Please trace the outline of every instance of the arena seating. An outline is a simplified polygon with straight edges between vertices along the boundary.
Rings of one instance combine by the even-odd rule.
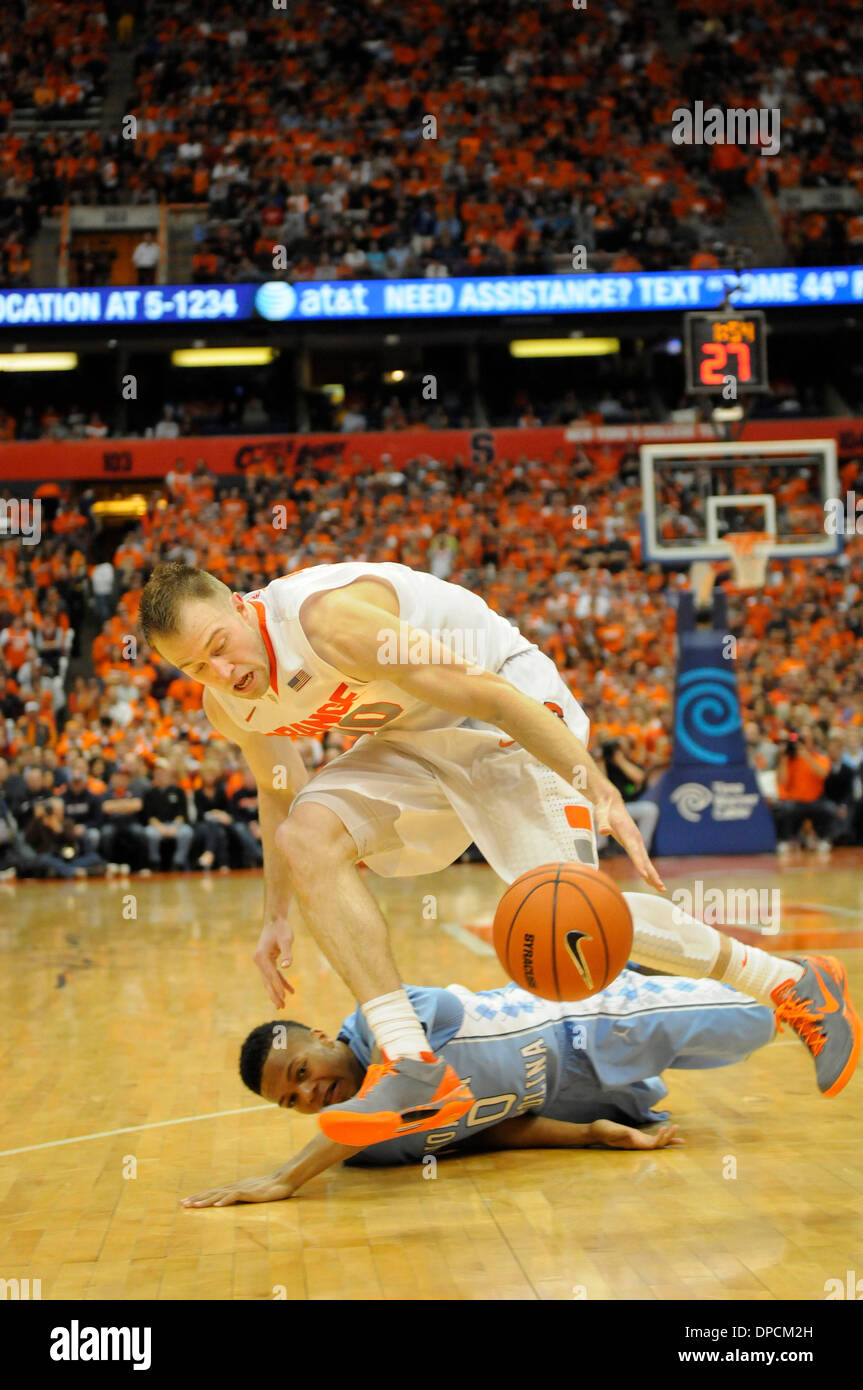
[[[199,281],[561,271],[571,268],[573,245],[586,246],[592,268],[625,270],[745,263],[749,254],[726,220],[729,200],[750,186],[773,200],[773,218],[800,262],[854,259],[863,237],[855,211],[783,212],[781,194],[791,187],[861,189],[863,166],[854,134],[861,80],[850,49],[862,23],[847,3],[786,12],[775,2],[748,16],[730,1],[645,8],[624,0],[585,16],[565,4],[536,14],[515,2],[408,1],[395,13],[370,0],[332,3],[324,16],[310,0],[280,10],[247,0],[208,9],[144,0],[111,28],[99,0],[55,1],[38,9],[12,4],[0,21],[0,49],[14,69],[14,81],[0,105],[0,126],[6,124],[6,183],[0,203],[1,283],[28,283],[29,249],[41,209],[62,205],[161,202],[192,207],[197,215],[187,274]],[[674,109],[734,89],[741,103],[782,106],[782,152],[763,160],[756,147],[676,145],[669,138]],[[95,123],[118,36],[134,50],[133,90],[115,94],[138,122],[137,139],[125,139]],[[273,268],[273,247],[284,246],[287,262]]]
[[[459,458],[413,459],[396,474],[383,458],[376,470],[358,472],[350,461],[329,470],[313,464],[281,469],[267,455],[238,482],[209,474],[204,460],[192,474],[178,470],[150,494],[146,517],[125,535],[112,557],[114,583],[108,595],[88,559],[94,538],[88,498],[55,497],[56,512],[36,556],[11,541],[0,545],[0,678],[5,722],[0,751],[16,774],[34,759],[63,768],[79,754],[88,758],[91,787],[104,796],[114,769],[144,778],[162,760],[189,797],[200,787],[202,763],[218,764],[217,780],[229,798],[242,787],[236,751],[212,732],[201,708],[201,688],[141,648],[131,661],[123,644],[134,634],[138,599],[147,576],[158,560],[179,558],[208,569],[242,592],[258,587],[282,572],[351,557],[399,561],[465,584],[514,620],[560,666],[573,692],[592,716],[593,748],[621,738],[634,760],[656,774],[668,761],[673,674],[674,594],[684,578],[641,563],[637,516],[641,500],[630,469],[608,464],[600,451],[581,450],[539,467],[524,459],[503,459],[485,469],[482,482]],[[863,634],[863,538],[850,538],[842,562],[771,564],[764,593],[731,593],[731,628],[739,637],[739,670],[745,721],[752,733],[753,755],[769,770],[788,731],[811,725],[821,746],[835,739],[859,765],[863,710],[857,653]],[[56,628],[81,631],[95,634],[68,690],[46,664],[45,642],[56,653]],[[308,740],[303,753],[312,766],[346,746],[328,734],[325,745]],[[863,493],[863,466],[857,459],[843,467],[842,487]],[[283,505],[288,523],[273,546],[272,505]],[[585,505],[590,527],[573,530],[572,507]],[[83,606],[82,587],[88,569],[99,596]],[[59,660],[74,652],[67,634]]]

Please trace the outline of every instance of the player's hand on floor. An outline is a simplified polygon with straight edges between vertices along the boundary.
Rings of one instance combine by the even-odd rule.
[[[293,987],[280,972],[279,967],[286,969],[292,964],[293,933],[284,916],[268,918],[265,922],[254,955],[254,960],[262,974],[270,997],[277,1008],[284,1007],[286,992],[295,993]]]
[[[293,1194],[294,1189],[286,1179],[271,1175],[243,1180],[184,1198],[181,1204],[185,1207],[225,1206],[240,1203],[265,1202],[287,1199]]]
[[[614,795],[604,795],[597,799],[594,809],[595,826],[597,835],[612,835],[626,851],[639,874],[650,885],[664,892],[665,886],[658,872],[648,856],[641,833],[627,810],[620,794],[615,791]]]
[[[602,1144],[607,1147],[638,1150],[647,1150],[681,1145],[686,1142],[677,1134],[678,1126],[674,1124],[663,1124],[655,1134],[649,1134],[644,1131],[603,1119],[593,1122],[591,1126],[591,1141]]]

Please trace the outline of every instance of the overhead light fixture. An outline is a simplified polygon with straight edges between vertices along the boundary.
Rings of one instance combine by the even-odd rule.
[[[406,375],[405,370],[397,369],[383,373],[383,380],[389,384],[395,384],[404,381]]]
[[[534,339],[512,340],[509,345],[510,355],[515,358],[546,358],[612,355],[620,352],[620,340],[616,338],[586,338]]]
[[[743,418],[743,409],[741,404],[727,407],[714,407],[711,411],[711,418],[713,422],[718,423],[736,422]]]
[[[172,350],[171,361],[172,366],[184,368],[199,367],[215,367],[262,366],[271,363],[278,355],[277,349],[262,346],[258,347],[204,347]]]
[[[56,352],[27,352],[0,354],[0,371],[13,372],[62,371],[74,370],[78,365],[78,355],[74,352]]]
[[[130,494],[126,496],[95,502],[91,508],[92,512],[107,519],[113,518],[125,519],[142,517],[147,512],[147,500],[142,494]]]

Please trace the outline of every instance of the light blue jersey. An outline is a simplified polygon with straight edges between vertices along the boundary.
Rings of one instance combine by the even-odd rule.
[[[420,1161],[427,1154],[448,1151],[481,1130],[507,1119],[533,1114],[581,1124],[603,1117],[639,1126],[667,1119],[669,1113],[652,1108],[668,1094],[660,1073],[669,1068],[711,1068],[738,1062],[774,1037],[773,1011],[719,982],[666,976],[646,977],[626,969],[606,990],[580,1003],[556,1003],[540,999],[514,985],[475,993],[459,985],[440,988],[405,987],[429,1039],[431,1050],[448,1061],[460,1077],[468,1080],[476,1101],[456,1124],[369,1146],[348,1162],[355,1164],[390,1164]],[[365,1068],[369,1065],[375,1041],[360,1008],[344,1022],[337,1037],[347,1043]]]

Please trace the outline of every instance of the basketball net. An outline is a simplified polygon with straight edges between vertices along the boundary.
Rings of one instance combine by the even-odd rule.
[[[774,538],[770,533],[753,531],[726,534],[717,544],[727,551],[733,570],[733,585],[738,590],[751,590],[763,588],[765,580],[767,564]],[[723,562],[700,560],[691,564],[689,582],[699,608],[705,608],[709,602],[717,572]]]
[[[772,538],[769,533],[753,531],[730,533],[723,538],[723,545],[729,550],[734,576],[734,587],[741,590],[750,590],[764,588],[767,564],[770,554]]]

